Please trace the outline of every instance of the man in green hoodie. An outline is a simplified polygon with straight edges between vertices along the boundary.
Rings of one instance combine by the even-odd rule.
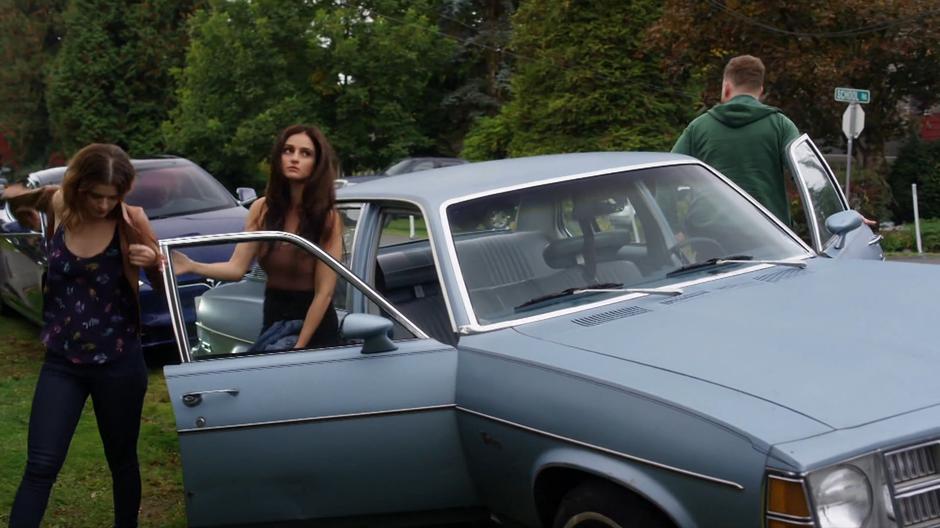
[[[749,193],[786,224],[791,223],[784,179],[784,167],[786,163],[786,146],[799,135],[798,129],[779,109],[761,103],[759,99],[763,93],[765,67],[759,58],[749,55],[731,58],[724,70],[721,102],[692,121],[680,136],[673,148],[673,152],[693,156],[715,168]]]

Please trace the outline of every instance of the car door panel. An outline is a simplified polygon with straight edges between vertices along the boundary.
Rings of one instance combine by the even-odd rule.
[[[284,522],[472,507],[478,502],[468,475],[454,417],[457,350],[416,332],[418,338],[396,341],[394,351],[364,354],[360,344],[325,349],[249,355],[216,355],[205,361],[184,352],[182,364],[165,367],[165,376],[177,422],[190,526],[219,526],[241,523]],[[402,325],[401,314],[370,290],[367,295]],[[333,260],[341,277],[348,277],[347,289],[364,285]],[[181,318],[178,296],[170,295],[171,311],[177,321]],[[181,351],[189,350],[187,341],[178,336]],[[160,242],[168,251],[174,240]]]
[[[472,505],[473,490],[466,473],[453,418],[456,351],[431,340],[401,341],[398,352],[363,356],[358,347],[239,358],[165,367],[180,438],[188,509],[192,525],[213,525],[239,522],[323,518]],[[184,393],[237,389],[237,395],[221,392],[204,394],[200,404],[190,407],[183,402]]]

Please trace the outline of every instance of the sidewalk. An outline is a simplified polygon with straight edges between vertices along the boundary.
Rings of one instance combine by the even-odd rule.
[[[931,264],[940,264],[940,254],[936,253],[927,253],[919,255],[915,253],[905,254],[907,253],[898,253],[887,256],[887,260],[891,261],[908,262]]]

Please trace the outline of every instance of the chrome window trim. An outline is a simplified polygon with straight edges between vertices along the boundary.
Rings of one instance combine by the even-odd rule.
[[[844,210],[850,210],[849,205],[842,189],[824,158],[807,134],[803,134],[787,145],[787,154],[790,161],[795,161],[795,151],[798,146],[805,143],[819,160],[823,160],[823,167],[827,178],[836,190],[837,195]],[[815,249],[822,252],[834,237],[824,242],[821,240],[819,224],[816,218],[814,205],[809,196],[809,191],[804,180],[800,175],[796,174],[796,182],[803,201],[803,209],[812,228],[810,233]]]
[[[672,466],[589,443],[524,425],[508,420],[496,417],[457,405],[456,410],[529,432],[595,451],[651,466],[687,476],[730,487],[740,491],[745,491],[744,486],[732,481]]]
[[[291,242],[303,248],[325,263],[338,275],[358,288],[373,302],[388,313],[413,334],[422,339],[430,339],[427,335],[371,287],[320,247],[295,234],[276,231],[250,231],[246,232],[181,237],[159,241],[159,248],[165,259],[163,274],[164,289],[170,304],[170,317],[176,340],[180,347],[180,356],[183,363],[192,363],[192,356],[179,296],[178,288],[172,286],[176,282],[170,253],[172,249],[214,242],[223,243],[232,243],[252,241],[282,241]]]
[[[804,260],[813,256],[814,250],[768,210],[728,178],[706,164],[696,160],[675,160],[617,167],[551,178],[489,190],[453,198],[446,200],[440,205],[439,212],[445,247],[453,267],[457,289],[469,323],[456,330],[461,334],[481,333],[526,324],[573,313],[643,296],[649,294],[628,294],[597,302],[529,317],[488,324],[480,324],[471,303],[457,255],[446,211],[449,206],[466,201],[502,193],[605,175],[656,168],[689,165],[702,167],[726,184],[752,204],[780,229],[800,246],[809,254],[791,257],[795,260]],[[739,274],[740,271],[727,274],[720,274],[707,279],[672,285],[677,288],[712,281]],[[764,265],[742,270],[748,272],[763,269],[771,266]]]
[[[442,404],[429,406],[372,411],[323,416],[277,420],[218,426],[209,426],[198,428],[177,429],[178,434],[188,434],[202,432],[245,429],[285,425],[292,425],[306,423],[312,423],[391,415],[409,414],[423,412],[453,409],[456,404]]]

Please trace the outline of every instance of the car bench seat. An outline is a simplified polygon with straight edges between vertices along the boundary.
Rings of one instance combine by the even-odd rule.
[[[515,307],[531,299],[575,286],[588,284],[583,275],[583,267],[579,265],[560,269],[549,266],[543,255],[550,241],[543,233],[532,231],[522,231],[513,233],[491,235],[461,240],[456,245],[462,272],[476,315],[485,321],[491,315],[511,313]],[[596,281],[628,284],[637,281],[642,276],[636,265],[627,261],[620,260],[597,263]]]

